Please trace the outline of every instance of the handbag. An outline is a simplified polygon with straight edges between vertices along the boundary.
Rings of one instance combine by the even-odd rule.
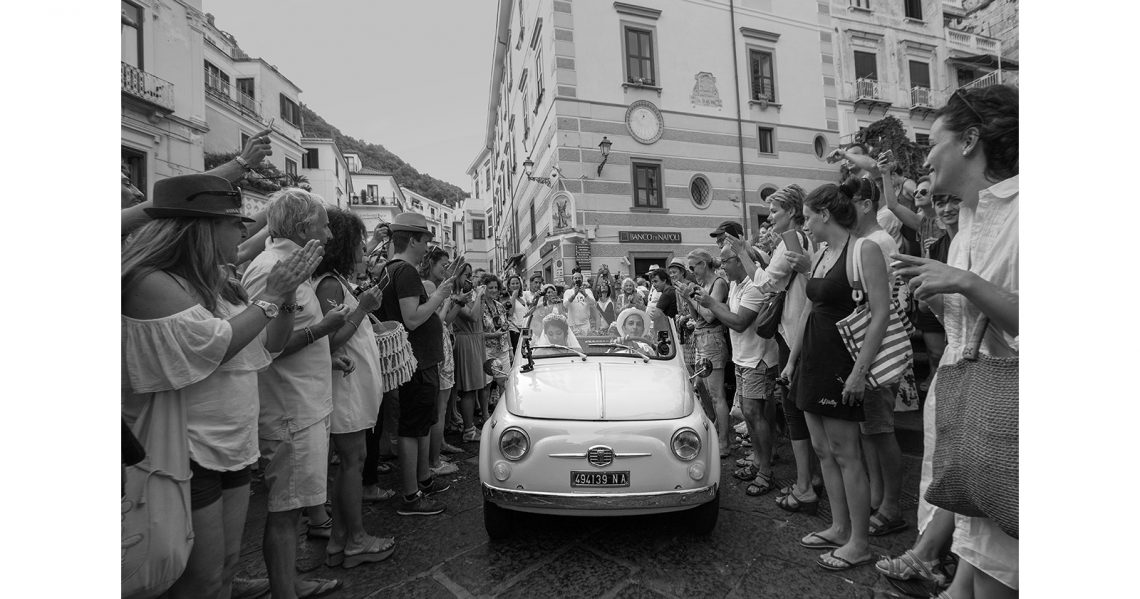
[[[793,273],[784,289],[778,292],[770,294],[759,308],[756,319],[756,334],[765,339],[773,339],[778,331],[778,327],[781,321],[787,293],[791,286],[798,272],[793,269]],[[806,240],[801,243],[801,247],[806,247]]]
[[[134,424],[133,430],[146,451],[146,458],[134,465],[125,467],[125,491],[121,504],[122,531],[121,556],[121,596],[125,599],[147,599],[159,596],[177,581],[185,569],[193,544],[194,536],[191,515],[189,462],[186,409],[183,401],[166,398],[148,401]]]
[[[915,330],[893,297],[890,301],[889,320],[879,348],[870,366],[867,378],[869,388],[874,389],[888,385],[904,375],[914,356],[909,337]],[[866,302],[862,284],[864,274],[860,251],[864,238],[855,240],[854,248],[848,252],[848,260],[854,260],[854,278],[852,282],[852,296],[857,305],[852,313],[835,324],[852,359],[857,361],[871,320],[870,309]]]
[[[1018,539],[1019,492],[1019,357],[991,357],[978,351],[990,321],[984,315],[971,341],[964,351],[963,358],[953,365],[944,365],[938,369],[935,391],[936,403],[936,436],[932,481],[925,494],[926,502],[960,515],[991,518],[1008,536]]]

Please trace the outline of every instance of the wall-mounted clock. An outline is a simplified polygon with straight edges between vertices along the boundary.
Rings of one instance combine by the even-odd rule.
[[[639,100],[632,103],[627,110],[625,117],[627,127],[634,139],[643,144],[652,144],[659,140],[663,133],[664,127],[663,117],[659,109],[651,102],[644,100]]]

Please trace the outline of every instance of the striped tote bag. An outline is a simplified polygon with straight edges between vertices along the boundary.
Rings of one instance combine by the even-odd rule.
[[[870,367],[867,377],[869,388],[874,389],[888,385],[903,376],[912,362],[913,352],[909,338],[915,331],[896,299],[892,298],[890,304],[889,322],[878,351]],[[836,324],[844,344],[853,360],[857,360],[871,321],[871,313],[865,299],[862,283],[864,276],[860,252],[864,238],[855,239],[854,247],[849,253],[848,260],[854,260],[854,275],[852,296],[857,305],[854,311]]]

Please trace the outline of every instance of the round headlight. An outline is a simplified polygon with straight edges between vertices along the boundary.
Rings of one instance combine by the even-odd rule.
[[[501,452],[503,456],[512,461],[517,461],[521,459],[526,455],[530,448],[529,438],[523,430],[514,427],[504,430],[501,435],[499,443]]]
[[[697,457],[701,448],[701,440],[698,434],[693,430],[689,428],[685,428],[677,431],[673,436],[671,442],[671,447],[674,454],[680,459],[684,461],[690,461]]]

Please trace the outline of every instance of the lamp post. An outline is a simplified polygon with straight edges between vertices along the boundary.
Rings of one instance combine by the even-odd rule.
[[[524,173],[528,179],[528,180],[540,183],[549,187],[553,187],[550,178],[546,177],[537,177],[533,176],[534,168],[534,162],[528,154],[523,163],[524,169]]]
[[[603,168],[608,160],[609,155],[612,142],[608,140],[608,136],[603,136],[603,140],[598,144],[602,155],[602,161],[598,166],[597,171],[597,175],[600,176]]]

